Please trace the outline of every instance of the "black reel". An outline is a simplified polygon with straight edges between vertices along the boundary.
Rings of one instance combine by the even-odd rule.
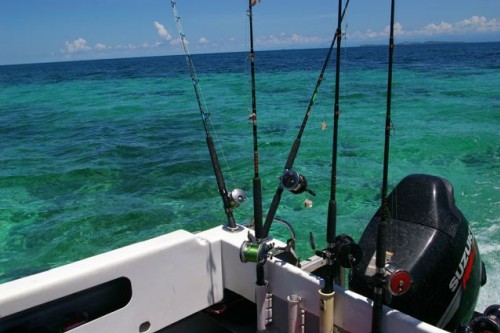
[[[330,248],[320,251],[315,251],[316,255],[325,259],[332,259],[337,260],[340,265],[345,268],[352,268],[356,266],[361,260],[363,255],[361,247],[357,244],[354,241],[351,237],[345,234],[342,234],[335,237],[335,241],[332,248]],[[310,233],[310,243],[313,250],[315,250],[315,243],[314,238],[312,233]]]
[[[299,194],[305,191],[314,196],[317,194],[315,192],[308,188],[308,183],[306,178],[302,175],[291,169],[286,169],[280,178],[281,184],[283,187],[294,194]]]
[[[342,234],[336,237],[335,241],[337,252],[336,256],[341,266],[347,268],[351,268],[357,265],[361,260],[363,254],[360,246],[354,242],[354,240],[349,236],[345,234]]]

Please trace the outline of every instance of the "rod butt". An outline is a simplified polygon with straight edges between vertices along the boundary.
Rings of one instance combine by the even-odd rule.
[[[334,296],[335,292],[328,293],[324,293],[319,289],[320,303],[320,333],[334,333]]]

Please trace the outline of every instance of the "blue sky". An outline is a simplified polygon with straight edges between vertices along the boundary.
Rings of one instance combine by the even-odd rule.
[[[181,54],[182,49],[178,41],[178,34],[169,0],[0,0],[0,64],[30,63],[73,60]],[[500,41],[500,0],[396,0],[396,42],[421,41]],[[254,8],[255,50],[326,47],[330,43],[337,21],[337,2],[332,0],[264,0]],[[192,54],[248,50],[248,22],[246,14],[247,0],[177,0],[177,6]],[[343,28],[347,35],[344,45],[355,46],[362,44],[386,43],[390,0],[351,0]]]

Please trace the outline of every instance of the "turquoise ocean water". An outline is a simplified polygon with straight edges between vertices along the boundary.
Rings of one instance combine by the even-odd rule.
[[[7,281],[182,228],[191,231],[199,231],[226,222],[210,161],[199,112],[184,56],[162,57],[5,66],[0,68],[0,281]],[[488,271],[488,282],[481,292],[478,309],[499,301],[500,267],[500,43],[400,45],[395,50],[392,120],[394,128],[391,143],[389,182],[391,188],[408,173],[429,173],[448,178],[454,186],[457,204],[471,224]],[[352,47],[342,51],[337,195],[338,205],[338,233],[347,233],[357,240],[379,204],[382,169],[387,77],[387,47]],[[260,172],[263,184],[264,212],[268,207],[292,144],[298,132],[327,50],[304,50],[257,52],[256,61]],[[194,55],[196,66],[228,188],[243,187],[251,199],[235,211],[237,222],[244,224],[252,218],[253,141],[251,125],[248,120],[251,105],[249,63],[246,53]],[[318,196],[284,194],[277,215],[293,224],[298,234],[298,253],[302,259],[311,255],[308,233],[313,231],[318,245],[324,243],[330,186],[332,144],[334,68],[331,64],[316,99],[294,168],[306,177]],[[273,236],[288,237],[284,227],[274,225]],[[314,202],[312,208],[303,207],[306,196]],[[323,120],[328,124],[325,130],[320,127]]]

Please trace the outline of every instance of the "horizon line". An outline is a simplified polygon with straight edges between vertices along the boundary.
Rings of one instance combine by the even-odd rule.
[[[83,62],[100,61],[132,59],[148,58],[167,57],[186,56],[181,51],[180,53],[157,55],[150,55],[122,57],[96,58],[66,60],[52,61],[30,62],[10,63],[0,64],[0,67],[27,65],[55,64],[60,63]],[[394,44],[397,46],[422,46],[429,45],[452,44],[471,44],[500,43],[500,40],[496,41],[434,41],[431,40],[427,41],[402,41]],[[256,50],[255,53],[263,52],[286,51],[312,50],[321,49],[326,49],[329,47],[308,47],[286,48],[273,48],[262,50]],[[376,47],[380,47],[387,46],[387,43],[365,43],[357,45],[347,46],[342,46],[345,48]],[[210,55],[217,54],[240,53],[245,53],[249,51],[222,51],[206,52],[192,53],[192,55]]]

